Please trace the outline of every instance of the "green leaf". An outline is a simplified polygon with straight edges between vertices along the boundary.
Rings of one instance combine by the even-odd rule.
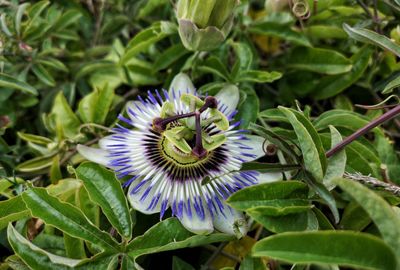
[[[364,43],[368,43],[376,45],[386,50],[390,51],[399,57],[400,57],[400,46],[387,37],[370,30],[362,28],[353,28],[346,24],[342,24],[344,29],[350,37],[354,39]]]
[[[20,35],[21,25],[21,21],[26,9],[30,6],[30,3],[24,3],[19,5],[16,12],[14,24],[14,28],[18,36]]]
[[[89,221],[78,208],[70,204],[62,202],[58,199],[48,194],[47,190],[43,188],[31,188],[22,194],[23,199],[27,207],[31,211],[32,215],[41,219],[46,223],[55,227],[75,237],[81,238],[97,245],[107,250],[111,250],[115,251],[118,250],[118,244],[112,239],[110,235],[100,230]]]
[[[29,241],[25,238],[15,229],[11,223],[9,223],[7,231],[8,240],[15,253],[32,269],[41,269],[45,270],[62,269],[70,269],[78,265],[82,261],[63,257],[52,254],[36,246]]]
[[[350,58],[353,64],[351,71],[345,74],[341,75],[328,76],[323,78],[317,85],[315,88],[315,95],[312,96],[319,100],[326,99],[330,97],[334,96],[342,92],[346,89],[352,85],[361,78],[368,65],[370,59],[373,51],[366,47],[359,49],[359,51]]]
[[[173,255],[172,264],[172,270],[195,270],[195,268],[189,264],[178,257],[174,256]]]
[[[319,154],[319,157],[323,171],[325,171],[327,162],[325,154],[325,150],[322,144],[321,139],[315,128],[308,118],[305,116],[303,112],[300,112],[293,109],[289,109],[296,117],[306,129],[309,133],[312,138],[313,142],[314,142]]]
[[[249,255],[246,255],[242,262],[241,262],[239,270],[266,270],[268,269],[266,265],[263,261],[262,258],[253,258],[250,253]]]
[[[237,59],[236,61],[239,61],[239,70],[243,71],[245,70],[249,70],[251,67],[253,63],[253,53],[250,46],[247,43],[243,42],[229,42],[230,46],[231,45],[235,52]]]
[[[33,72],[37,77],[40,81],[49,86],[55,86],[56,83],[54,79],[46,69],[40,64],[36,64],[32,66],[32,70]]]
[[[139,53],[144,51],[148,49],[152,45],[157,42],[172,34],[176,33],[177,29],[175,24],[166,21],[158,22],[136,34],[133,39],[131,39],[127,46],[125,53],[121,59],[121,64],[126,64],[134,57]]]
[[[391,249],[380,239],[374,236],[363,233],[344,231],[320,231],[316,232],[293,232],[280,234],[268,237],[261,240],[255,244],[252,250],[253,256],[260,257],[267,256],[276,259],[298,264],[308,264],[312,263],[323,264],[335,264],[357,268],[378,269],[392,270],[397,268],[396,258]]]
[[[292,180],[290,181],[281,181],[257,185],[245,188],[234,193],[227,199],[227,203],[235,209],[244,211],[248,209],[260,206],[269,206],[278,208],[282,208],[294,206],[308,206],[309,204],[307,197],[309,191],[307,185],[301,182]]]
[[[305,30],[308,37],[310,38],[325,39],[346,39],[347,37],[346,32],[341,28],[336,26],[330,25],[309,25]]]
[[[353,201],[351,201],[345,208],[340,222],[338,227],[345,230],[362,231],[371,223],[371,219],[368,214],[369,213],[366,213],[362,206],[360,206],[357,202]]]
[[[132,222],[126,198],[122,189],[120,182],[115,178],[115,174],[94,163],[83,163],[76,169],[77,177],[83,181],[85,187],[89,194],[90,198],[102,208],[103,212],[113,226],[121,235],[127,239],[130,239],[132,234]]]
[[[302,169],[301,168],[301,166],[296,164],[289,164],[271,163],[251,162],[244,162],[246,163],[242,163],[242,167],[241,167],[240,171],[250,171],[269,172],[279,172]]]
[[[38,157],[28,160],[17,165],[15,169],[18,171],[23,172],[33,172],[42,170],[51,166],[53,162],[53,160],[55,153],[52,154]]]
[[[46,59],[41,59],[37,60],[37,63],[39,63],[43,65],[45,65],[58,71],[68,72],[69,71],[67,67],[64,63],[55,58],[48,58]]]
[[[56,121],[57,126],[61,127],[63,134],[68,138],[74,138],[78,133],[80,124],[79,120],[72,110],[64,96],[63,92],[59,92],[55,98],[51,112],[51,114],[55,115]]]
[[[98,254],[89,259],[78,260],[59,256],[50,253],[40,248],[25,238],[10,224],[9,225],[7,231],[8,240],[14,251],[31,269],[38,270],[70,270],[74,269],[91,270],[105,270],[116,269],[117,263],[117,256],[104,253]]]
[[[399,185],[400,179],[400,160],[392,141],[388,138],[383,135],[376,135],[375,140],[376,149],[382,166],[386,166],[388,175],[390,180]]]
[[[9,222],[12,222],[29,216],[29,212],[24,203],[21,196],[16,196],[12,198],[7,200],[0,201],[0,230],[1,230],[7,226]]]
[[[159,71],[167,68],[172,64],[190,52],[187,50],[185,48],[180,42],[179,44],[173,45],[171,46],[163,52],[162,53],[156,60],[154,64],[154,66],[155,70]]]
[[[281,78],[282,77],[282,73],[274,71],[270,72],[259,70],[247,70],[240,72],[237,78],[236,79],[237,82],[247,82],[266,83],[270,83]]]
[[[212,243],[232,240],[234,236],[221,233],[216,233],[209,235],[196,235],[186,230],[176,218],[170,218],[158,223],[147,231],[144,235],[137,237],[130,242],[127,248],[127,251],[130,256],[135,258],[145,254],[157,253],[163,251],[172,250],[203,245]]]
[[[204,65],[198,67],[200,71],[212,73],[228,82],[230,82],[232,78],[226,66],[218,57],[212,56],[205,61]]]
[[[275,23],[273,22],[261,22],[263,23],[258,23],[251,25],[247,30],[251,33],[270,36],[281,38],[290,42],[294,44],[304,46],[311,47],[311,44],[305,35],[299,32],[292,30],[289,26]]]
[[[82,14],[79,10],[75,9],[69,9],[64,13],[63,13],[61,17],[56,21],[52,28],[52,31],[58,31],[66,28],[72,24],[76,23],[80,18],[82,15]]]
[[[81,239],[73,237],[68,234],[64,233],[66,234],[63,234],[64,240],[64,245],[66,254],[69,258],[76,259],[81,259],[86,258],[86,253],[84,245],[84,241]]]
[[[25,82],[22,81],[10,76],[3,73],[0,73],[0,87],[8,88],[13,89],[19,90],[25,93],[36,95],[38,94],[37,90],[33,87]]]
[[[32,134],[29,134],[21,132],[17,132],[18,137],[19,137],[27,142],[31,142],[37,144],[43,145],[47,145],[51,143],[53,143],[53,141],[46,137],[44,137]]]
[[[262,207],[258,207],[256,208],[252,208],[246,211],[253,219],[260,223],[268,230],[275,233],[279,233],[291,231],[318,230],[318,221],[314,213],[310,210],[305,209],[305,208],[294,211],[285,215],[269,215],[270,211],[266,208]]]
[[[329,158],[328,163],[327,169],[324,177],[323,180],[324,185],[328,187],[331,186],[331,180],[338,177],[342,177],[345,171],[347,157],[346,154],[347,153],[343,150]],[[342,139],[341,135],[334,126],[329,126],[331,134],[331,148],[338,144],[342,141]]]
[[[50,179],[51,183],[57,183],[58,181],[58,180],[62,179],[62,173],[60,167],[60,157],[61,156],[57,155],[55,156],[54,156],[50,169],[49,173],[50,175]]]
[[[2,13],[0,16],[0,21],[1,29],[5,35],[9,36],[7,37],[12,37],[12,33],[10,31],[7,25],[6,17],[6,13]]]
[[[323,170],[321,158],[316,144],[313,140],[313,136],[310,134],[309,130],[305,127],[301,121],[299,121],[294,113],[288,109],[280,106],[279,108],[286,116],[292,125],[297,137],[303,155],[304,163],[306,170],[310,172],[314,176],[317,181],[322,181],[323,177]]]
[[[400,86],[400,76],[398,76],[396,77],[388,83],[387,83],[382,91],[382,94],[387,94],[392,92],[394,88],[396,88]]]
[[[344,73],[349,72],[352,68],[352,62],[347,58],[338,52],[334,50],[322,49],[318,48],[296,47],[291,53],[288,60],[288,66],[292,68],[326,74],[332,75]]]
[[[78,111],[81,118],[83,122],[90,123],[104,124],[107,116],[112,105],[115,96],[113,88],[107,86],[103,86],[98,90],[96,89],[91,93],[82,98],[78,105]]]
[[[240,127],[241,128],[245,129],[252,123],[256,122],[256,121],[259,111],[260,104],[259,99],[257,95],[253,89],[245,89],[247,95],[245,100],[239,105],[238,110],[238,114],[234,117],[241,120]]]
[[[347,179],[335,179],[334,182],[354,199],[368,214],[379,230],[383,239],[395,252],[398,258],[400,258],[400,217],[384,199],[361,184]]]

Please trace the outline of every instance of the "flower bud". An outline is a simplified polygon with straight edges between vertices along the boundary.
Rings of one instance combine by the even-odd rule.
[[[390,37],[396,44],[400,44],[400,27],[398,24],[398,26],[392,29],[390,33]]]
[[[216,48],[223,43],[232,28],[233,22],[233,12],[235,7],[238,3],[238,0],[179,0],[177,4],[177,9],[176,13],[178,18],[179,28],[179,33],[183,44],[188,50],[197,51],[208,51]]]

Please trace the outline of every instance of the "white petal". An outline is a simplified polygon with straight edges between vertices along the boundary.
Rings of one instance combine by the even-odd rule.
[[[90,147],[83,145],[77,145],[77,150],[82,156],[91,161],[105,166],[108,166],[108,161],[109,163],[110,159],[108,156],[108,152],[105,150],[97,148]]]
[[[214,230],[212,219],[210,214],[206,206],[204,204],[203,206],[205,214],[204,218],[202,220],[201,218],[197,213],[194,208],[192,204],[191,205],[191,212],[192,214],[190,218],[185,212],[182,217],[178,217],[183,226],[189,231],[190,231],[196,234],[202,235],[206,235],[212,233]]]
[[[230,115],[235,111],[239,101],[240,96],[239,95],[239,89],[234,85],[229,84],[221,89],[221,90],[215,97],[218,101],[218,109],[222,112],[229,118]]]
[[[244,136],[248,139],[246,140],[241,140],[240,143],[245,145],[245,146],[250,149],[242,149],[241,151],[244,153],[249,154],[254,156],[251,157],[246,157],[246,161],[250,161],[255,160],[265,155],[264,149],[264,145],[265,139],[262,137],[254,135],[246,135]]]
[[[258,180],[258,182],[259,184],[266,183],[274,182],[283,180],[283,174],[280,172],[272,172],[268,173],[260,173],[256,176],[255,176]]]
[[[224,209],[222,210],[224,214],[220,213],[214,215],[213,222],[215,228],[221,232],[229,234],[234,235],[239,239],[246,235],[249,228],[249,226],[243,213],[233,209],[226,205],[224,205]]]
[[[134,194],[132,194],[132,190],[140,183],[140,180],[135,180],[130,186],[127,194],[128,200],[134,209],[145,214],[152,214],[160,212],[161,204],[161,197],[154,208],[150,209],[148,209],[152,201],[155,196],[155,192],[157,188],[157,183],[153,186],[144,200],[140,200],[145,192],[149,187],[151,181],[147,181],[147,183],[143,184],[138,191]]]
[[[107,135],[109,136],[104,137],[98,141],[100,142],[98,143],[101,149],[107,149],[108,147],[108,146],[118,143],[118,142],[114,141],[116,140],[112,138],[112,135]]]
[[[171,83],[169,90],[169,94],[170,98],[174,98],[172,97],[178,98],[182,93],[195,94],[195,88],[192,82],[189,77],[186,74],[182,73],[178,73],[174,78]]]

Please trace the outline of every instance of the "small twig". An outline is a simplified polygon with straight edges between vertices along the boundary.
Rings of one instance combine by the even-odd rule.
[[[377,188],[381,188],[397,196],[400,196],[400,187],[381,181],[368,175],[368,176],[363,175],[359,173],[353,174],[352,174],[345,172],[344,176],[345,178],[353,180],[369,186]]]
[[[326,157],[330,157],[335,154],[341,150],[346,146],[358,138],[367,133],[372,129],[396,116],[400,113],[400,105],[397,105],[396,107],[388,111],[379,117],[375,119],[349,136],[344,139],[343,141],[332,148],[327,152],[326,153]]]
[[[255,233],[254,239],[257,240],[259,239],[261,235],[264,228],[262,225],[258,225],[260,226],[258,227]]]
[[[64,164],[67,161],[73,156],[77,153],[77,151],[76,146],[74,149],[67,153],[64,157],[60,162],[60,165]],[[89,146],[99,141],[100,139],[101,138],[97,138],[93,139],[85,143],[84,145]]]
[[[218,255],[221,255],[230,259],[236,262],[240,263],[240,259],[237,257],[222,250],[228,243],[226,242],[224,243],[222,243],[217,247],[210,245],[206,245],[205,248],[209,250],[213,251],[213,253],[203,266],[201,268],[202,270],[206,270],[211,268],[211,263],[215,260]]]

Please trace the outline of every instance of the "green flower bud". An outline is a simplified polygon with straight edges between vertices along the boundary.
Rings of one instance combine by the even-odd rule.
[[[390,37],[395,43],[400,44],[400,27],[398,24],[398,26],[392,29],[390,33]]]
[[[179,32],[183,45],[188,49],[194,51],[207,51],[215,49],[224,42],[232,27],[233,23],[233,12],[235,7],[238,3],[238,0],[179,0],[177,4],[177,9],[176,13],[178,18],[179,28]]]

